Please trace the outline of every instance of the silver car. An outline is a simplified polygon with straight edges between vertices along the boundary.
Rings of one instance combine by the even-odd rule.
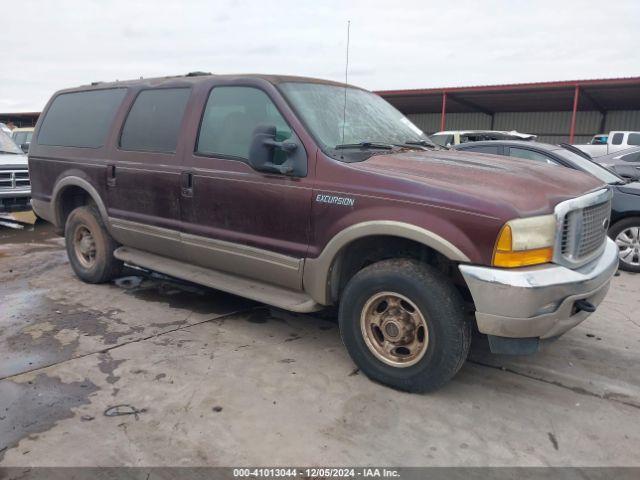
[[[23,152],[7,134],[0,130],[0,213],[31,210],[30,200],[31,192],[27,157]]]

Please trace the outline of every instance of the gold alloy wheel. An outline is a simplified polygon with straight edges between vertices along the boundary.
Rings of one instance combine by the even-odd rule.
[[[78,260],[84,268],[88,269],[92,268],[96,260],[96,248],[95,241],[91,232],[85,225],[78,225],[74,231],[73,238],[74,251]]]
[[[416,305],[405,296],[392,292],[382,292],[374,295],[364,304],[360,320],[362,334],[369,349],[378,359],[389,365],[402,368],[416,364],[424,355],[427,350],[429,339],[427,323],[424,317]]]

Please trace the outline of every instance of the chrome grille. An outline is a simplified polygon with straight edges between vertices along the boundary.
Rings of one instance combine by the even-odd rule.
[[[23,189],[30,187],[30,182],[28,170],[24,169],[18,170],[0,170],[0,190]]]
[[[562,218],[559,249],[563,260],[572,265],[576,265],[587,261],[601,250],[604,245],[608,230],[611,207],[611,201],[608,197],[604,202],[600,198],[600,202],[567,211]]]

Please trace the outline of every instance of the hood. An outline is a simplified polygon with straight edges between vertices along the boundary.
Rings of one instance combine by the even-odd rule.
[[[428,152],[408,151],[399,153],[376,155],[363,162],[349,164],[354,168],[395,178],[405,184],[394,188],[417,196],[456,208],[498,216],[528,216],[552,212],[557,203],[605,187],[604,183],[590,175],[563,167],[535,163],[503,156],[456,151],[438,151]]]
[[[623,185],[621,185],[617,186],[618,190],[628,194],[636,195],[640,195],[640,182],[634,182]]]
[[[26,168],[28,164],[27,156],[25,155],[6,153],[0,151],[0,169],[11,167],[22,167]]]

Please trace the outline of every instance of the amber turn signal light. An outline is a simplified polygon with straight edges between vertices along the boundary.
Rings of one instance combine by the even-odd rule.
[[[512,229],[509,224],[505,224],[501,230],[495,246],[492,264],[497,267],[511,268],[541,264],[551,262],[553,255],[553,247],[538,248],[523,250],[513,250],[514,241]]]

